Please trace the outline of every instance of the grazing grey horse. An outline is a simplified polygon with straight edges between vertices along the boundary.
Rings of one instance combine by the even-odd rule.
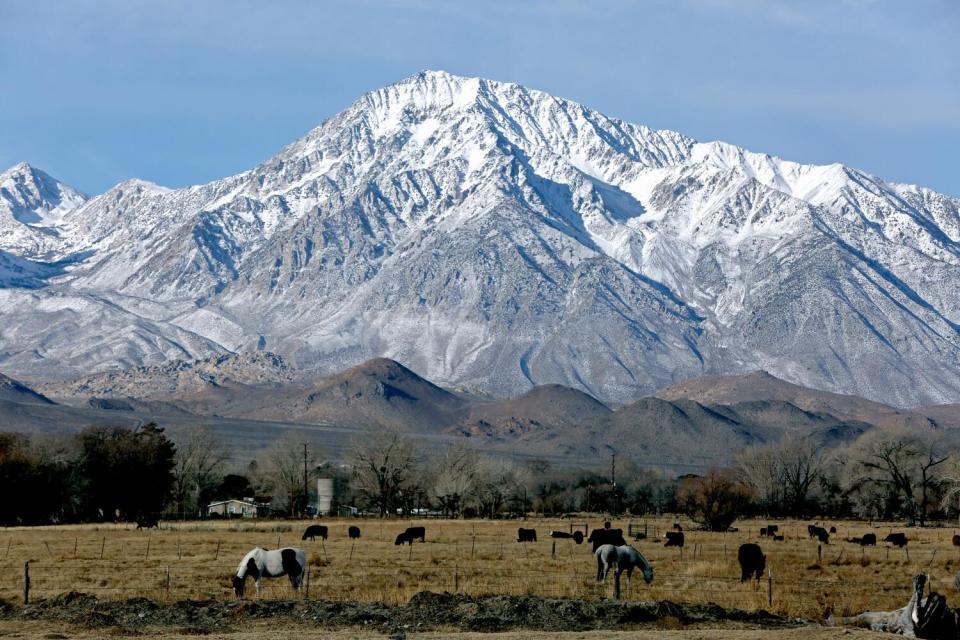
[[[620,599],[620,577],[625,570],[628,578],[628,585],[632,584],[632,571],[638,567],[642,570],[644,581],[649,585],[653,580],[653,569],[649,562],[634,548],[629,545],[616,546],[611,544],[607,544],[599,547],[595,553],[598,565],[597,582],[604,582],[611,567],[615,566],[614,581],[614,587],[615,598]]]

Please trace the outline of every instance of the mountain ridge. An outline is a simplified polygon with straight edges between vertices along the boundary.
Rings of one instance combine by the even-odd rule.
[[[0,367],[24,377],[66,377],[87,371],[157,364],[171,359],[265,349],[279,353],[299,368],[331,373],[379,355],[403,361],[437,382],[507,396],[548,382],[574,387],[615,404],[692,376],[765,368],[794,382],[906,405],[943,403],[960,399],[960,374],[949,365],[960,357],[960,303],[952,293],[960,279],[960,200],[917,187],[892,184],[843,165],[800,165],[724,143],[701,143],[673,131],[654,131],[518,85],[430,71],[368,93],[257,167],[222,180],[174,191],[131,180],[83,203],[58,220],[59,258],[90,252],[58,273],[31,275],[31,293],[12,281],[0,286],[0,309],[17,329],[0,331]]]
[[[540,458],[565,465],[604,464],[612,451],[644,466],[689,471],[730,463],[739,449],[791,437],[810,439],[827,448],[853,441],[878,425],[838,415],[851,405],[851,399],[810,389],[802,390],[811,397],[823,398],[818,411],[805,410],[768,392],[777,386],[752,389],[753,399],[733,398],[727,403],[716,403],[731,383],[711,376],[698,383],[706,392],[694,399],[670,390],[674,398],[644,397],[612,410],[578,389],[546,384],[511,398],[479,398],[440,388],[399,363],[381,357],[324,378],[295,378],[280,382],[264,382],[264,364],[274,364],[287,377],[283,363],[270,354],[241,358],[215,358],[202,362],[179,363],[140,371],[143,382],[139,385],[126,374],[110,395],[84,395],[107,392],[102,376],[91,376],[98,385],[82,380],[60,385],[45,385],[57,404],[14,380],[18,397],[5,397],[0,377],[0,417],[26,431],[67,431],[98,423],[135,425],[152,420],[175,431],[202,423],[224,430],[225,443],[248,451],[253,442],[263,447],[285,430],[296,430],[302,437],[321,440],[340,452],[354,439],[377,429],[399,430],[426,447],[458,443],[490,454]],[[910,426],[918,431],[935,432],[952,441],[960,439],[960,423],[917,419]],[[780,388],[791,389],[795,386],[777,380]],[[82,395],[63,396],[63,390]]]

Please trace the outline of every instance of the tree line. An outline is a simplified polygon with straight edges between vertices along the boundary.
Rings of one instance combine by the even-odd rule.
[[[178,433],[175,441],[156,423],[136,428],[93,426],[74,435],[47,437],[0,432],[0,485],[8,489],[0,506],[0,525],[60,522],[134,520],[143,515],[192,518],[205,516],[206,505],[215,499],[252,498],[276,515],[307,515],[318,476],[334,479],[336,501],[379,516],[430,513],[452,517],[508,517],[534,513],[549,516],[580,512],[638,516],[683,512],[708,529],[723,530],[743,516],[822,518],[900,519],[916,525],[960,514],[960,459],[931,432],[874,428],[851,443],[827,449],[813,440],[795,437],[743,449],[729,467],[679,476],[626,461],[620,463],[617,483],[602,470],[560,468],[541,460],[515,461],[478,452],[461,443],[424,454],[414,441],[399,431],[375,430],[353,443],[342,460],[330,461],[302,435],[286,435],[245,462],[236,461],[210,430],[200,427]]]

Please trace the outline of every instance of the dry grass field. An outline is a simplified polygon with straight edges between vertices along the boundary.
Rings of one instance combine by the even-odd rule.
[[[89,592],[103,599],[143,596],[163,600],[194,598],[232,599],[230,579],[241,557],[252,547],[303,546],[310,560],[309,597],[333,600],[405,602],[418,591],[604,598],[611,596],[612,584],[598,585],[595,581],[596,564],[588,546],[565,540],[550,540],[550,530],[570,530],[571,523],[601,526],[599,518],[585,520],[471,521],[433,520],[323,520],[331,527],[328,541],[300,542],[300,534],[308,523],[259,520],[163,523],[161,530],[137,531],[133,525],[88,525],[0,529],[0,597],[16,604],[21,597],[23,562],[30,559],[31,598],[41,598],[71,591]],[[744,609],[766,609],[774,613],[820,621],[832,614],[848,615],[868,609],[892,609],[903,605],[909,597],[911,576],[921,571],[930,574],[933,588],[947,595],[953,605],[960,604],[953,585],[960,563],[960,550],[951,544],[952,529],[911,529],[862,523],[832,522],[840,531],[817,559],[817,542],[808,539],[805,522],[779,522],[787,540],[777,542],[757,536],[763,522],[737,522],[740,532],[721,534],[695,531],[681,518],[687,534],[684,552],[650,539],[633,543],[655,566],[655,581],[648,587],[637,575],[630,590],[624,584],[624,599],[706,603]],[[739,544],[758,541],[767,555],[772,581],[740,583],[736,555]],[[903,549],[865,548],[842,542],[844,538],[873,531],[882,539],[890,529],[907,532],[909,557]],[[397,548],[392,542],[399,531],[415,523],[427,527],[427,542]],[[265,580],[262,598],[289,598],[293,594],[286,579]],[[539,542],[519,544],[515,541],[517,525],[537,528]],[[632,520],[661,535],[674,518]],[[362,527],[362,539],[355,543],[347,539],[346,528],[353,523]],[[627,528],[629,520],[616,520],[613,526]],[[248,596],[253,596],[253,585],[248,583]]]

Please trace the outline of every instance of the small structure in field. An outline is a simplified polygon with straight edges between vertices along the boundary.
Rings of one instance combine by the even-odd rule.
[[[217,501],[207,505],[207,516],[232,517],[257,517],[258,513],[258,505],[251,501],[232,499],[227,500]]]

